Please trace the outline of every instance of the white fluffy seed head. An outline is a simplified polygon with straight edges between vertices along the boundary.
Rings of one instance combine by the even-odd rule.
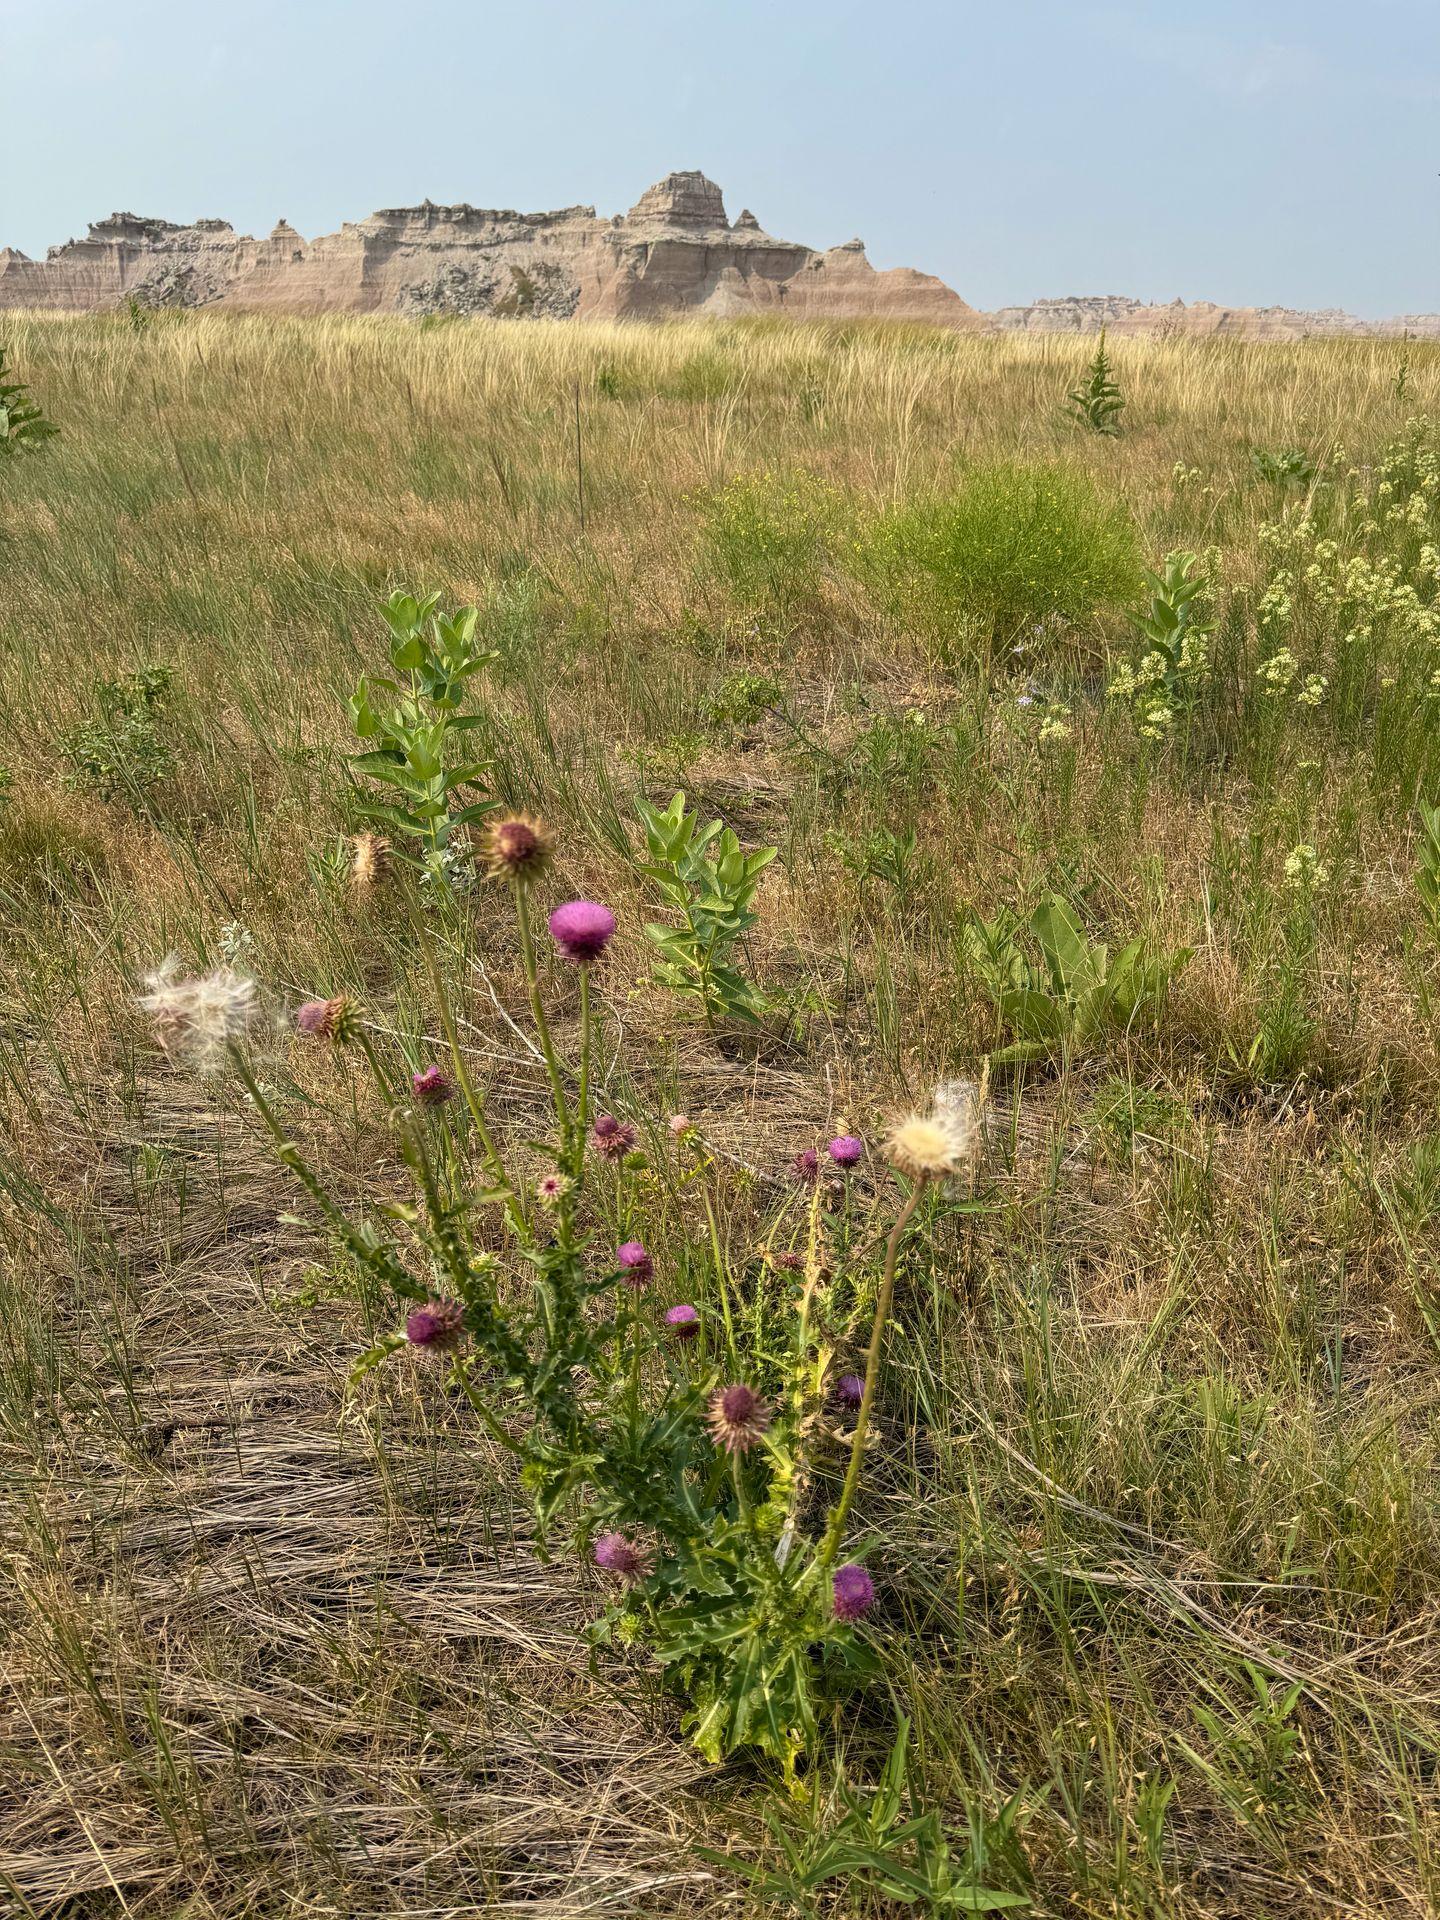
[[[937,1087],[929,1113],[914,1112],[897,1122],[888,1136],[885,1151],[889,1162],[908,1178],[946,1179],[958,1173],[973,1155],[977,1142],[981,1091],[970,1082],[950,1081]]]
[[[182,1054],[203,1070],[213,1069],[223,1058],[229,1046],[247,1037],[259,1012],[256,981],[225,965],[205,975],[184,974],[179,956],[171,954],[144,981],[146,991],[139,997],[139,1007],[151,1017],[157,1036],[167,1051]]]

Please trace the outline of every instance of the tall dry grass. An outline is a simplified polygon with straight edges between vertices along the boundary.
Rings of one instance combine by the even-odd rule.
[[[861,327],[415,325],[198,316],[6,319],[6,344],[63,434],[42,457],[0,472],[0,943],[5,1152],[0,1160],[0,1434],[5,1542],[0,1879],[19,1913],[215,1915],[733,1910],[736,1889],[686,1850],[695,1835],[755,1847],[763,1782],[700,1777],[641,1664],[590,1671],[578,1638],[593,1597],[573,1570],[534,1565],[517,1493],[453,1407],[399,1382],[341,1423],[343,1373],[385,1304],[356,1297],[243,1124],[156,1060],[132,1009],[137,976],[166,951],[242,958],[278,995],[360,989],[398,1034],[426,1031],[427,997],[385,902],[359,912],[338,879],[346,692],[384,657],[375,605],[397,583],[480,604],[499,648],[485,733],[505,793],[561,829],[560,884],[614,900],[623,929],[606,987],[608,1097],[651,1117],[682,1104],[716,1146],[736,1246],[789,1153],[842,1116],[861,1130],[995,1044],[995,1011],[956,956],[958,919],[1072,890],[1100,934],[1196,948],[1161,1029],[998,1087],[986,1140],[990,1215],[946,1228],[905,1279],[865,1520],[882,1543],[888,1675],[915,1718],[925,1790],[963,1826],[1022,1796],[1017,1877],[1043,1915],[1417,1915],[1437,1910],[1435,1033],[1408,818],[1430,745],[1343,733],[1327,708],[1286,707],[1278,733],[1253,695],[1259,593],[1274,566],[1258,529],[1315,504],[1258,476],[1251,452],[1301,449],[1346,489],[1440,393],[1440,354],[1389,342],[1121,342],[1122,438],[1080,437],[1061,413],[1086,343]],[[1213,700],[1193,738],[1153,754],[1104,697],[1105,663],[1129,646],[1125,606],[1054,624],[1000,659],[968,627],[907,621],[853,557],[876,520],[986,465],[1062,461],[1129,510],[1139,553],[1212,552],[1220,599]],[[789,1008],[759,1046],[716,1051],[648,985],[631,795],[683,785],[745,836],[782,846],[748,965]],[[164,780],[110,800],[66,782],[65,733],[95,713],[95,682],[155,661],[174,668]],[[748,598],[714,533],[716,497],[740,476],[822,487],[835,524],[781,601]],[[538,1110],[543,1081],[504,1016],[519,1004],[516,957],[482,893],[475,902],[467,1038],[518,1129]],[[312,1065],[306,1131],[334,1179],[358,1191],[393,1180],[382,1116]],[[1302,928],[1282,883],[1285,852],[1315,842],[1332,881]],[[1015,700],[1028,686],[1069,713],[1069,740],[1043,747]],[[879,1736],[864,1718],[835,1732],[862,1774]]]

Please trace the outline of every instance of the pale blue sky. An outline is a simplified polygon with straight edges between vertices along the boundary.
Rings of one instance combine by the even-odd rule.
[[[1348,308],[1367,315],[1440,310],[1440,0],[1223,0],[1090,5],[1028,0],[404,0],[0,0],[0,240],[37,255],[116,207],[178,219],[217,215],[262,233],[282,214],[308,236],[380,207],[431,198],[531,210],[589,201],[609,215],[670,168],[700,167],[723,185],[731,217],[747,204],[773,233],[823,246],[862,234],[874,263],[934,270],[981,307],[1079,291]]]

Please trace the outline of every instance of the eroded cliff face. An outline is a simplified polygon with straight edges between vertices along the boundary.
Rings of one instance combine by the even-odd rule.
[[[282,220],[264,241],[238,235],[222,220],[202,220],[188,226],[121,213],[92,225],[86,238],[51,249],[42,263],[8,250],[0,252],[0,308],[23,306],[85,311],[137,300],[145,305],[323,312],[382,312],[546,317],[657,318],[686,313],[792,312],[803,317],[892,317],[963,327],[979,325],[979,316],[936,277],[906,269],[876,271],[857,240],[823,253],[767,235],[748,209],[731,225],[720,188],[699,172],[679,172],[649,188],[627,215],[605,220],[589,205],[536,214],[436,205],[384,210],[309,243]]]
[[[1440,315],[1413,315],[1369,322],[1340,310],[1305,311],[1282,307],[1248,308],[1227,307],[1206,301],[1148,304],[1133,298],[1110,295],[1043,299],[1026,306],[1007,307],[985,316],[987,324],[1000,331],[1095,334],[1103,327],[1113,334],[1205,337],[1221,336],[1290,341],[1313,336],[1343,334],[1440,338]]]

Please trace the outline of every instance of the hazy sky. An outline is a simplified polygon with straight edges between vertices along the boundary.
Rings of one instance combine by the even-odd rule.
[[[982,307],[1080,291],[1349,308],[1368,315],[1440,310],[1440,0],[1202,0],[1100,5],[1042,0],[342,0],[0,0],[0,241],[37,255],[116,207],[176,219],[225,216],[241,231],[266,232],[280,214],[309,236],[376,209],[428,198],[530,210],[593,201],[604,215],[626,209],[650,182],[673,168],[700,167],[723,185],[731,217],[747,204],[772,233],[820,246],[863,235],[874,264],[925,267]]]

